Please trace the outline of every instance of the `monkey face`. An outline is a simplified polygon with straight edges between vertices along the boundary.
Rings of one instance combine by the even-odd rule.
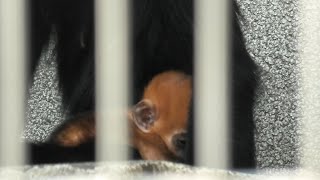
[[[134,123],[133,134],[134,140],[133,144],[138,150],[140,154],[143,159],[154,160],[162,160],[179,161],[183,161],[185,156],[187,140],[186,127],[178,127],[176,123],[175,126],[170,126],[169,122],[167,126],[159,116],[157,109],[154,105],[150,100],[143,100],[133,107],[132,112],[129,117]]]
[[[187,127],[189,107],[191,96],[191,81],[189,77],[181,73],[170,71],[158,75],[150,82],[145,91],[143,100],[136,104],[131,111],[131,118],[137,128],[134,134],[136,147],[144,159],[163,160],[184,160],[185,158],[186,147],[188,142],[187,135]]]

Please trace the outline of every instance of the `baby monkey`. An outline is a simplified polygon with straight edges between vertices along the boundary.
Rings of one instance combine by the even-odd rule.
[[[158,160],[179,161],[183,161],[185,158],[187,139],[187,127],[192,90],[192,86],[191,77],[183,73],[175,71],[166,71],[155,76],[149,83],[145,89],[142,100],[128,110],[127,114],[130,134],[129,144],[135,148],[143,159],[148,160]],[[96,132],[95,127],[95,119],[94,114],[86,114],[64,125],[56,131],[53,141],[61,146],[70,147],[75,147],[86,142],[94,140]]]

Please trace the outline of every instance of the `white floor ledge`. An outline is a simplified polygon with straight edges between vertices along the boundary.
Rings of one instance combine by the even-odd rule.
[[[125,180],[134,179],[173,179],[171,180],[180,179],[188,179],[192,180],[199,179],[224,179],[233,180],[274,179],[287,179],[291,180],[298,179],[320,179],[320,174],[311,173],[311,171],[303,170],[271,170],[252,173],[248,173],[214,169],[192,167],[180,164],[158,161],[160,162],[148,161],[134,161],[136,162],[98,163],[66,164],[17,167],[6,167],[0,169],[0,179],[9,179],[38,180],[73,179],[78,180],[91,179],[89,180],[98,179],[127,179]]]

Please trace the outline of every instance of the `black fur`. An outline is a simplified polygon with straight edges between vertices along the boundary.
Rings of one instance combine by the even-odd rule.
[[[93,0],[30,0],[32,24],[30,33],[32,49],[31,54],[31,75],[38,61],[41,49],[48,39],[50,31],[56,31],[58,38],[58,62],[60,86],[63,93],[63,102],[71,117],[83,112],[94,111],[94,30],[93,17],[94,7]],[[193,75],[193,0],[132,0],[132,31],[133,77],[132,81],[133,89],[133,104],[139,100],[148,81],[155,75],[166,70],[180,70],[188,74]],[[232,19],[232,87],[232,118],[233,128],[232,132],[233,156],[232,166],[236,168],[255,167],[254,150],[252,108],[255,85],[254,73],[255,67],[245,48],[243,41],[236,14],[238,9],[233,4]],[[39,152],[41,146],[35,145],[32,150],[34,162],[44,162],[55,161],[56,157],[43,160],[39,159],[41,153],[46,154],[45,147]],[[189,163],[193,162],[192,140],[189,150]],[[193,117],[191,112],[190,132],[192,132]],[[49,153],[58,155],[58,150]],[[88,160],[88,158],[80,158],[79,160]],[[89,159],[94,156],[90,154]]]
[[[80,145],[82,146],[68,148],[64,148],[58,145],[50,143],[36,144],[31,144],[29,147],[30,156],[29,157],[29,163],[34,164],[48,164],[57,163],[72,162],[70,163],[79,162],[85,162],[92,161],[95,159],[94,154],[95,150],[95,146],[94,141],[92,141],[87,143]]]
[[[232,53],[231,62],[232,82],[231,87],[232,91],[231,104],[231,133],[232,141],[231,139],[232,155],[232,168],[250,168],[255,167],[254,134],[253,109],[254,98],[256,85],[256,77],[254,73],[256,69],[256,67],[254,63],[251,59],[245,48],[243,37],[241,30],[240,31],[239,21],[237,17],[241,17],[241,14],[239,14],[237,7],[234,2],[233,6],[232,25]]]

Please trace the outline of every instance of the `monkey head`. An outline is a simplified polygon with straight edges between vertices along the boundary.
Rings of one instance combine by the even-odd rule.
[[[169,71],[160,74],[154,77],[145,89],[143,99],[134,106],[129,112],[129,118],[135,126],[132,130],[133,140],[133,144],[138,150],[143,159],[162,160],[184,160],[187,142],[187,128],[189,109],[192,92],[191,78],[188,76],[182,73],[174,71]]]

